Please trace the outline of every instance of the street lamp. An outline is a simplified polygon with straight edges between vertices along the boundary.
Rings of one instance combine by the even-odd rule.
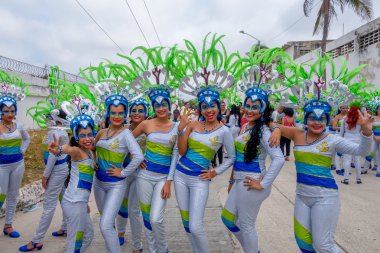
[[[261,41],[257,38],[250,34],[245,32],[246,31],[242,30],[239,32],[250,37],[258,41],[258,45],[257,43],[258,47],[258,50],[260,50],[260,43]]]

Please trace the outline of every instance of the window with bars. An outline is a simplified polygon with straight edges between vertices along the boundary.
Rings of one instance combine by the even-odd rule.
[[[361,51],[363,50],[370,45],[374,44],[380,41],[380,28],[378,29],[373,31],[365,35],[360,37],[359,40],[359,50]]]
[[[351,41],[347,43],[328,52],[333,58],[336,58],[340,56],[348,54],[352,52],[354,52],[354,41]]]

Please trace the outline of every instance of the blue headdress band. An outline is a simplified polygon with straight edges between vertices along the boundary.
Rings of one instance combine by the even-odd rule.
[[[249,99],[251,99],[251,102],[260,101],[261,105],[260,112],[261,114],[264,113],[269,101],[269,97],[267,91],[264,90],[258,87],[254,87],[249,89],[245,92],[246,97],[244,101],[244,107]]]
[[[139,98],[137,99],[136,99],[130,102],[129,114],[131,114],[131,111],[134,106],[138,106],[141,105],[143,106],[145,110],[145,114],[144,115],[146,119],[148,117],[149,109],[149,103],[143,98]]]
[[[91,127],[93,131],[94,129],[94,120],[88,115],[82,114],[73,118],[70,122],[70,127],[73,133],[75,140],[77,141],[79,140],[78,133],[78,128],[80,127],[84,129],[86,129],[89,127]]]
[[[13,106],[15,107],[15,111],[17,115],[17,104],[16,100],[11,97],[7,96],[3,96],[1,97],[0,98],[0,108],[4,105],[9,108]],[[0,110],[0,115],[2,115],[2,110]]]
[[[148,94],[150,100],[153,107],[155,103],[162,104],[163,101],[167,101],[169,105],[169,110],[171,110],[170,91],[170,87],[165,85],[160,85],[159,87],[151,88],[149,89]]]
[[[125,117],[127,116],[128,108],[128,102],[126,98],[122,95],[114,94],[116,95],[112,95],[106,98],[105,102],[107,110],[106,112],[108,117],[110,114],[110,106],[113,105],[116,107],[120,105],[120,104],[124,105],[125,111]]]
[[[313,100],[311,101],[306,103],[304,107],[303,108],[305,114],[304,121],[305,126],[307,123],[307,116],[311,113],[313,113],[318,120],[325,114],[327,118],[327,126],[329,123],[330,119],[330,115],[332,108],[328,102],[326,102],[318,100]]]

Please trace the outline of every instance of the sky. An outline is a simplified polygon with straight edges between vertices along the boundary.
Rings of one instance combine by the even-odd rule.
[[[129,54],[133,48],[142,45],[147,45],[127,5],[125,0],[8,0],[0,0],[0,55],[39,66],[50,65],[58,65],[61,69],[77,75],[80,68],[84,68],[90,65],[96,65],[105,59],[121,63],[125,62],[116,53]],[[261,43],[271,47],[280,47],[288,41],[321,39],[321,34],[313,36],[312,33],[320,0],[314,0],[316,5],[310,17],[303,17],[303,0],[297,0],[191,0],[144,0],[150,13],[163,46],[170,46],[177,44],[183,48],[183,39],[189,39],[199,46],[205,35],[209,32],[227,35],[223,41],[230,52],[237,50],[242,53],[247,52],[256,41],[250,37],[238,32],[242,30],[260,39]],[[335,39],[368,22],[355,15],[353,11],[346,9],[344,13],[338,12],[338,18],[333,21],[328,38]],[[155,33],[143,0],[127,0],[144,33],[150,46],[159,46],[160,44]],[[112,39],[116,42],[117,46],[106,36],[80,6],[78,2],[85,8]],[[374,20],[380,16],[380,1],[374,1]]]

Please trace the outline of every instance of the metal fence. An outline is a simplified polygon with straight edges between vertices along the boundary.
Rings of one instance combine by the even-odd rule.
[[[2,56],[0,56],[0,68],[6,70],[26,74],[44,79],[48,79],[48,77],[50,73],[50,69],[51,69],[49,65],[45,65],[44,67],[40,67],[19,61],[9,58]],[[64,71],[60,70],[60,73],[64,74],[66,82],[67,81],[72,82],[87,83],[87,81],[81,77]]]

